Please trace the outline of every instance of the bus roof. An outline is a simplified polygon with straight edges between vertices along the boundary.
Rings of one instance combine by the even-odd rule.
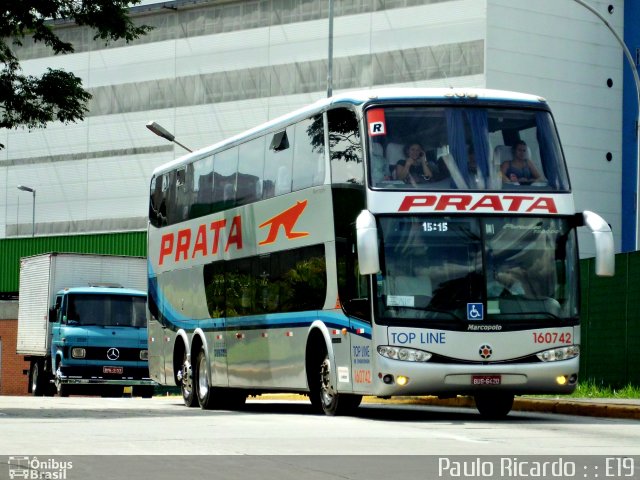
[[[202,148],[194,152],[182,156],[156,168],[152,174],[155,175],[169,171],[175,167],[206,156],[226,146],[231,146],[243,139],[249,138],[262,132],[268,132],[306,118],[315,113],[323,111],[333,105],[344,104],[360,105],[372,101],[406,101],[411,100],[434,101],[453,101],[457,99],[477,100],[489,102],[521,103],[525,104],[546,105],[546,100],[539,96],[509,91],[474,88],[385,88],[379,89],[355,90],[338,94],[328,98],[321,99],[313,103],[264,123],[214,144]]]

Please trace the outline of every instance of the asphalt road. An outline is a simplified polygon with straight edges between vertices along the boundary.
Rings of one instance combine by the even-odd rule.
[[[601,462],[600,469],[606,468],[604,455],[615,459],[635,455],[633,475],[618,478],[639,478],[640,466],[640,420],[618,419],[516,411],[500,422],[485,421],[473,409],[417,405],[396,405],[364,404],[353,417],[329,417],[313,414],[307,401],[250,401],[243,411],[205,411],[195,408],[188,409],[175,397],[105,399],[88,397],[51,398],[19,397],[0,397],[0,468],[0,479],[9,478],[10,457],[36,458],[61,462],[66,458],[75,463],[75,470],[67,472],[65,479],[86,478],[190,478],[290,478],[323,478],[362,478],[396,478],[399,473],[436,472],[442,456],[489,456],[490,461],[498,461],[496,455],[524,459],[531,455],[542,456],[553,461],[579,455],[578,467],[591,474],[598,465],[582,465],[585,461]],[[413,478],[439,478],[431,474]]]

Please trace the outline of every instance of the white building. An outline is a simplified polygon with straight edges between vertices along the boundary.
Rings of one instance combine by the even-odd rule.
[[[0,151],[0,239],[31,234],[32,196],[15,188],[19,183],[37,189],[36,235],[145,230],[150,174],[155,167],[185,153],[181,148],[149,133],[144,124],[153,119],[173,132],[180,142],[192,148],[205,146],[327,95],[328,0],[269,0],[235,1],[178,0],[158,3],[150,0],[134,10],[136,20],[156,27],[150,34],[131,44],[118,43],[107,47],[93,40],[90,30],[62,24],[59,32],[75,44],[75,54],[53,57],[41,44],[24,46],[18,53],[25,73],[38,75],[48,67],[61,67],[78,74],[93,97],[85,122],[67,125],[53,124],[42,130],[0,130],[0,142],[7,147]],[[568,162],[577,208],[595,210],[611,223],[620,250],[622,153],[622,84],[624,56],[615,38],[597,17],[573,0],[335,0],[333,91],[386,86],[490,87],[537,94],[546,98],[554,112]],[[590,1],[619,33],[624,28],[624,1]],[[594,248],[588,235],[581,235],[582,256],[591,256]]]

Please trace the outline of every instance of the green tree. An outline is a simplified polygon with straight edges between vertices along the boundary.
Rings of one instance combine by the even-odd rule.
[[[44,128],[48,122],[55,121],[66,123],[81,121],[88,110],[86,105],[91,95],[83,89],[81,79],[70,72],[49,68],[40,76],[24,75],[14,50],[21,45],[25,37],[31,37],[34,42],[42,42],[56,54],[74,53],[73,45],[60,39],[52,25],[57,20],[73,20],[77,25],[91,27],[96,32],[93,40],[113,41],[121,39],[129,42],[148,32],[152,28],[146,25],[136,26],[129,16],[129,7],[138,3],[142,0],[10,0],[4,2],[0,10],[0,128]],[[5,147],[0,143],[0,149]]]

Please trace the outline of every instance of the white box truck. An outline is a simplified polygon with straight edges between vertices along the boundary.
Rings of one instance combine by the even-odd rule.
[[[20,272],[17,352],[30,362],[29,379],[29,392],[35,395],[99,394],[105,396],[120,396],[130,387],[133,395],[152,397],[155,384],[149,377],[146,317],[146,259],[141,257],[67,253],[50,253],[21,258]]]

